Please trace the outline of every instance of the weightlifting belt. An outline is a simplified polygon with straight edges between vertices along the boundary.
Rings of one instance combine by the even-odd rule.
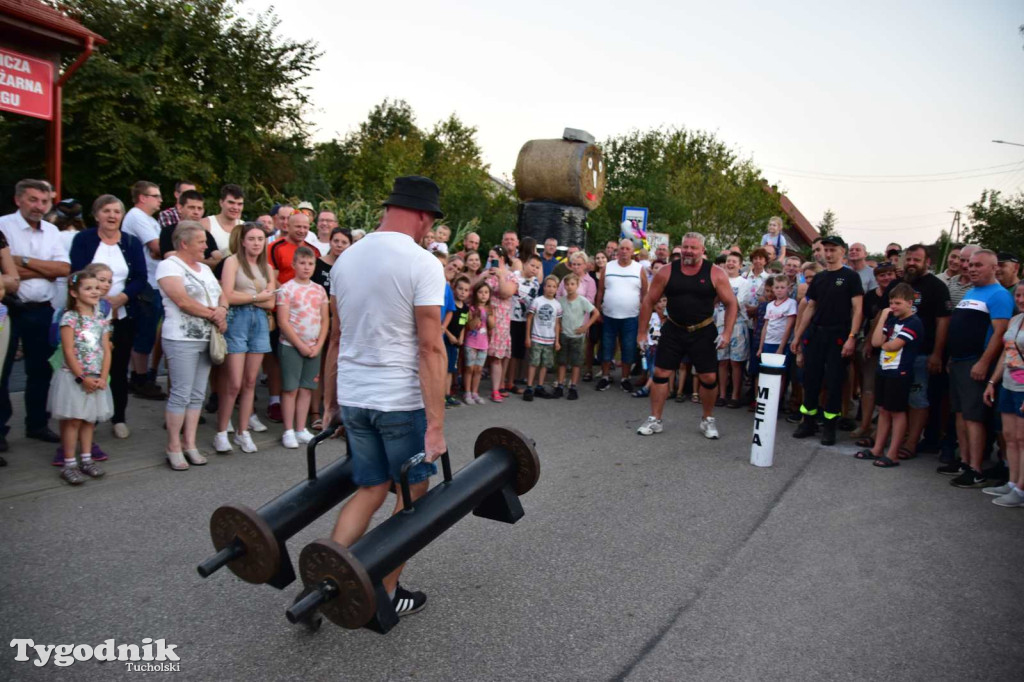
[[[696,324],[692,325],[680,325],[666,315],[666,320],[670,322],[677,327],[684,329],[687,333],[692,333],[712,324],[714,320],[713,315]]]

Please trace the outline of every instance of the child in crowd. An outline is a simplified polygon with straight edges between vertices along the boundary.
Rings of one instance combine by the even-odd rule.
[[[467,324],[467,332],[464,337],[465,375],[463,381],[465,389],[463,402],[468,405],[481,405],[485,402],[478,393],[489,346],[489,331],[493,328],[494,318],[490,307],[491,287],[481,279],[472,290],[472,303],[469,308]]]
[[[889,293],[890,306],[882,310],[871,340],[872,345],[881,349],[875,389],[879,405],[877,431],[873,448],[858,451],[855,456],[859,459],[876,460],[873,465],[884,468],[899,466],[898,452],[907,431],[907,415],[914,365],[924,333],[923,322],[912,312],[916,293],[908,283],[898,283]],[[891,430],[891,441],[887,456],[883,456],[887,439]]]
[[[765,306],[763,315],[764,323],[760,331],[759,343],[756,355],[759,361],[762,353],[778,353],[780,348],[785,352],[795,325],[797,313],[796,301],[789,296],[791,287],[791,283],[786,275],[777,275],[767,280],[766,287],[772,294],[774,299]],[[783,374],[780,395],[785,396],[785,376]]]
[[[454,294],[455,302],[454,309],[444,330],[444,338],[447,355],[448,365],[445,406],[447,408],[458,406],[460,402],[451,393],[454,378],[458,368],[458,359],[459,349],[464,342],[465,330],[469,315],[467,301],[470,291],[470,283],[467,277],[458,277],[454,284]]]
[[[316,257],[311,249],[301,245],[295,252],[292,263],[296,275],[278,290],[277,305],[277,321],[281,336],[279,350],[282,381],[282,403],[284,430],[282,441],[284,447],[293,449],[312,440],[314,436],[306,427],[313,390],[318,386],[320,363],[319,357],[330,329],[322,322],[329,318],[328,299],[324,288],[311,280],[316,264]]]
[[[567,399],[572,400],[578,399],[577,385],[580,379],[581,368],[584,364],[586,342],[589,329],[594,322],[600,319],[600,313],[589,300],[579,294],[580,279],[575,273],[570,273],[564,278],[565,296],[557,300],[562,312],[560,342],[561,349],[558,354],[557,382],[553,394],[554,398],[562,398],[567,367],[571,368]]]
[[[66,306],[60,321],[60,331],[63,365],[55,375],[50,387],[48,409],[53,417],[59,421],[65,459],[60,478],[72,485],[81,485],[87,476],[95,478],[102,477],[105,472],[92,460],[92,439],[96,422],[108,420],[113,414],[113,401],[107,385],[112,357],[110,341],[111,324],[108,318],[100,312],[101,286],[96,277],[79,271],[69,278]],[[81,465],[77,462],[74,454],[76,445],[80,445]]]
[[[517,273],[518,289],[513,307],[510,312],[511,357],[509,365],[508,379],[518,384],[524,369],[522,362],[526,357],[526,323],[529,307],[540,292],[540,283],[538,278],[542,271],[542,258],[535,252],[524,257],[522,261],[522,271]],[[519,387],[513,386],[512,392],[517,394],[522,392]]]
[[[785,261],[786,255],[786,242],[783,233],[783,223],[781,217],[775,216],[769,219],[767,233],[762,235],[760,245],[770,245],[774,246],[776,259],[781,261]]]
[[[649,396],[653,377],[654,363],[667,303],[667,297],[662,296],[658,301],[653,310],[648,327],[646,342],[643,350],[645,362],[645,375],[644,386],[633,393],[633,397],[644,398]],[[669,378],[668,390],[670,395],[674,394],[673,386],[675,378],[675,371]]]
[[[526,346],[529,350],[529,366],[526,389],[523,395],[524,401],[532,401],[534,396],[542,398],[552,398],[554,394],[548,394],[543,385],[547,372],[553,365],[555,352],[561,348],[560,340],[562,311],[559,303],[555,298],[559,282],[557,277],[550,275],[543,282],[543,296],[535,299],[528,310]],[[534,380],[539,367],[538,383],[534,386]]]

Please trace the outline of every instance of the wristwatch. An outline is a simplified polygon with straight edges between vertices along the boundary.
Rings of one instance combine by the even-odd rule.
[[[22,256],[21,259],[21,263],[23,267],[27,267],[29,266],[30,258],[27,256]]]
[[[82,376],[76,376],[75,378],[75,382],[80,385],[84,383],[84,377]]]

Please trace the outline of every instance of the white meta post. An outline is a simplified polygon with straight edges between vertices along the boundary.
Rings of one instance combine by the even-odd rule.
[[[779,402],[781,398],[781,381],[785,368],[785,355],[779,354],[762,353],[761,357],[760,374],[756,398],[751,455],[751,464],[761,467],[771,467],[773,462]]]

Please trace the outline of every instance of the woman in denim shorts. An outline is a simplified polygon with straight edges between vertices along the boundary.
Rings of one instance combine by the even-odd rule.
[[[257,451],[249,429],[261,432],[268,428],[258,420],[253,410],[255,387],[264,354],[271,352],[268,314],[275,306],[276,273],[267,261],[265,232],[258,223],[247,222],[235,229],[231,236],[230,248],[233,254],[225,260],[221,277],[221,285],[230,308],[228,313],[226,339],[228,356],[223,365],[226,369],[223,390],[219,405],[217,433],[214,440],[214,447],[217,452],[229,452],[232,448],[227,436],[232,411],[237,397],[239,405],[239,423],[233,440],[246,453]]]

